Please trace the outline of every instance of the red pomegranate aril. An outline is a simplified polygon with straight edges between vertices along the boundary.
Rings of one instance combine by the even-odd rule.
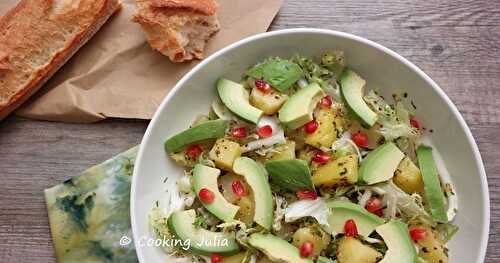
[[[257,81],[256,79],[254,83],[256,88],[262,92],[266,93],[270,91],[271,89],[271,87],[266,81],[258,79]]]
[[[211,256],[211,263],[222,263],[223,261],[223,257],[220,255],[216,253],[213,253]]]
[[[421,127],[420,122],[415,117],[411,117],[410,120],[410,122],[411,126],[417,129],[420,129]]]
[[[320,102],[320,106],[325,108],[329,108],[331,107],[333,103],[332,98],[332,97],[328,95],[324,97],[323,97]]]
[[[300,256],[305,258],[310,256],[312,254],[313,250],[313,243],[309,241],[304,241],[306,242],[302,243],[299,250],[300,250]]]
[[[352,141],[359,147],[367,148],[368,146],[368,138],[366,134],[359,132],[352,135]]]
[[[246,195],[246,190],[244,185],[240,180],[236,179],[232,181],[232,190],[233,192],[238,198]]]
[[[380,199],[375,197],[373,197],[369,199],[365,207],[368,212],[376,214],[376,212],[380,211],[382,208],[382,203]]]
[[[318,164],[323,165],[329,162],[331,158],[329,155],[322,152],[318,152],[313,156],[312,161]]]
[[[374,214],[380,217],[384,217],[384,210],[382,209],[375,211]]]
[[[273,132],[273,130],[271,126],[269,125],[265,125],[265,126],[258,128],[257,133],[261,138],[266,138],[271,136]]]
[[[409,233],[411,238],[416,242],[420,240],[425,239],[427,234],[426,230],[421,228],[414,228],[409,231]]]
[[[307,199],[316,200],[318,196],[316,192],[314,191],[298,191],[296,194],[299,199]]]
[[[213,202],[215,198],[215,194],[210,190],[206,188],[202,188],[199,192],[198,195],[201,201],[206,204],[209,204]]]
[[[202,152],[203,151],[200,145],[194,144],[195,145],[190,145],[186,150],[186,154],[189,158],[194,159],[198,158],[198,157]]]
[[[316,120],[313,120],[309,122],[304,125],[304,131],[309,134],[311,134],[315,132],[319,126],[319,125]]]
[[[344,229],[345,236],[350,237],[356,237],[358,234],[358,232],[356,224],[354,220],[350,219],[345,222]]]
[[[235,138],[239,138],[239,139],[247,137],[247,129],[244,127],[239,127],[231,130],[231,136]]]

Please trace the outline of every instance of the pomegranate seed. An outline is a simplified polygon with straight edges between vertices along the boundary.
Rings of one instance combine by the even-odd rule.
[[[375,213],[378,211],[382,209],[382,203],[380,199],[375,197],[373,197],[369,199],[365,207],[368,212],[376,214]]]
[[[296,194],[299,199],[307,199],[316,200],[317,198],[318,197],[316,192],[314,191],[310,191],[304,190],[306,191],[297,191],[297,193]]]
[[[421,128],[420,123],[415,117],[411,117],[410,120],[410,122],[411,126],[417,129],[420,129]]]
[[[236,179],[232,181],[232,190],[234,194],[238,197],[241,197],[246,195],[246,190],[244,185],[240,180]]]
[[[194,159],[198,158],[198,157],[202,152],[203,151],[200,145],[194,144],[195,145],[190,145],[186,150],[186,154],[189,158]]]
[[[222,263],[223,261],[223,257],[220,255],[216,253],[213,253],[211,256],[211,263]]]
[[[358,234],[357,227],[355,221],[351,219],[350,219],[346,221],[344,227],[345,236],[350,237],[356,237]]]
[[[270,91],[271,90],[271,86],[266,82],[263,80],[258,79],[257,81],[256,79],[254,83],[256,88],[262,92],[266,93]]]
[[[262,138],[266,138],[271,136],[273,132],[273,130],[271,126],[270,125],[266,125],[262,127],[261,127],[257,130],[257,134]]]
[[[374,214],[380,217],[384,217],[384,210],[382,209],[375,211]]]
[[[302,243],[300,247],[300,256],[306,258],[304,257],[308,257],[312,254],[313,250],[313,243],[309,241],[306,241]]]
[[[319,151],[313,156],[312,161],[321,165],[323,165],[329,162],[331,157],[328,155],[320,151]]]
[[[367,148],[368,146],[368,138],[366,134],[359,132],[352,135],[352,139],[355,144],[360,147]]]
[[[319,126],[316,120],[313,120],[309,122],[304,125],[304,131],[309,134],[311,134],[315,132]]]
[[[427,234],[426,230],[421,228],[414,228],[410,230],[409,233],[413,241],[414,240],[416,242],[420,240],[425,239]]]
[[[235,128],[231,130],[231,136],[235,138],[243,138],[247,137],[247,129],[244,127],[238,127],[240,128]]]
[[[215,197],[214,193],[210,190],[206,188],[202,188],[199,192],[198,194],[200,199],[203,203],[209,204],[213,202],[215,198]]]
[[[330,108],[332,106],[333,100],[332,102],[332,97],[328,95],[324,97],[323,97],[320,102],[320,106],[324,108]]]

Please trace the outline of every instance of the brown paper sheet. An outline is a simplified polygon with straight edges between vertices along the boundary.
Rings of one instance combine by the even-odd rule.
[[[178,64],[171,63],[168,59],[150,48],[139,25],[131,22],[130,20],[135,11],[134,0],[123,0],[123,9],[108,21],[100,31],[34,96],[16,112],[17,115],[35,119],[68,122],[94,122],[110,117],[123,118],[150,119],[166,94],[185,73],[198,63],[197,61]],[[251,35],[266,31],[281,6],[283,0],[220,0],[219,18],[222,28],[209,43],[206,52],[207,56],[229,44]],[[18,1],[12,0],[0,0],[0,15]]]

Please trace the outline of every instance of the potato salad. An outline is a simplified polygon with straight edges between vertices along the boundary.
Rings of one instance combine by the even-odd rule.
[[[452,222],[457,210],[456,197],[451,183],[442,178],[436,162],[436,151],[421,139],[433,130],[422,124],[423,116],[416,116],[416,106],[409,93],[385,94],[378,90],[368,90],[362,73],[348,67],[342,51],[334,50],[313,59],[297,55],[288,58],[270,57],[248,68],[241,79],[228,79],[222,75],[213,86],[216,100],[187,127],[166,138],[164,148],[171,161],[184,168],[184,173],[168,188],[168,197],[157,202],[148,216],[156,238],[175,240],[174,245],[161,247],[179,262],[243,263],[250,262],[335,263],[445,263],[449,261],[446,244],[459,229]]]

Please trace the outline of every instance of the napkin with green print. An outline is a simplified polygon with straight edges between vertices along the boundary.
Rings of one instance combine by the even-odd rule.
[[[83,172],[83,173],[45,191],[45,195],[49,218],[52,237],[58,262],[118,262],[123,263],[138,262],[133,243],[130,238],[131,234],[129,211],[129,204],[130,190],[133,168],[138,148],[137,146]]]

